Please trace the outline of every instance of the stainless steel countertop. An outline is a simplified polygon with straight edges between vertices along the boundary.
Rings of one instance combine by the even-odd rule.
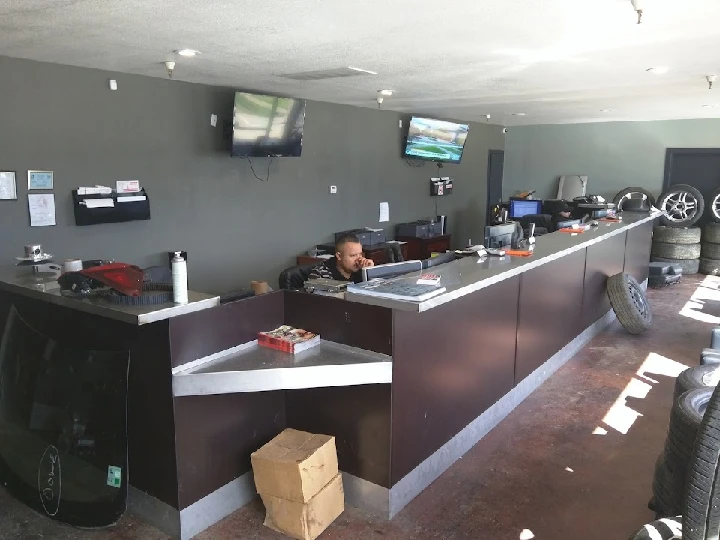
[[[423,271],[441,276],[440,285],[446,288],[446,292],[422,302],[390,300],[349,292],[345,294],[345,300],[407,311],[421,312],[443,304],[565,256],[659,217],[662,213],[625,213],[620,223],[600,222],[599,227],[592,227],[583,233],[575,234],[555,232],[537,238],[533,255],[529,257],[516,257],[506,256],[502,258],[491,256],[480,258],[470,256]],[[397,279],[416,280],[422,272],[415,272]]]
[[[189,363],[173,370],[173,396],[203,395],[247,392],[389,383],[392,381],[392,358],[382,354],[328,341],[322,340],[319,345],[297,354],[291,354],[260,346],[254,341]]]
[[[219,305],[219,296],[215,296],[192,291],[188,293],[189,300],[187,304],[168,303],[145,306],[127,306],[113,304],[99,296],[94,295],[86,298],[62,295],[55,277],[35,275],[29,266],[0,265],[0,291],[6,291],[84,312],[113,319],[130,324],[142,325],[205,309]]]

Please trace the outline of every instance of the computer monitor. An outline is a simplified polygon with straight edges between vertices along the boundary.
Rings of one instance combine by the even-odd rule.
[[[384,264],[362,269],[362,277],[363,281],[366,281],[377,278],[388,278],[422,270],[422,262],[418,260],[412,260],[401,262]]]
[[[507,224],[490,226],[485,227],[485,247],[490,248],[502,248],[512,245],[513,238],[519,225],[515,221]]]
[[[576,224],[579,225],[581,224],[581,220],[577,219],[572,219],[570,220],[560,221],[556,223],[556,230],[559,230],[563,228],[569,228]]]
[[[509,217],[513,219],[522,217],[526,215],[537,214],[541,214],[542,201],[538,200],[521,200],[511,199],[509,209]]]

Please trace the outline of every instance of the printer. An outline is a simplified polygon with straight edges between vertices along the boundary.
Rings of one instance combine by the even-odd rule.
[[[377,246],[386,242],[385,230],[354,229],[335,233],[335,242],[341,237],[347,235],[351,235],[356,236],[363,247],[370,248]]]
[[[406,223],[401,223],[396,225],[396,236],[401,237],[406,237],[427,238],[442,235],[443,226],[441,221],[434,222],[427,220],[418,220],[418,221]]]

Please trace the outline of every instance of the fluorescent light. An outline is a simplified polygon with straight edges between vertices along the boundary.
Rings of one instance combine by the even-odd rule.
[[[614,111],[614,109],[601,109],[600,112],[606,113]]]
[[[377,75],[378,73],[374,71],[368,70],[361,68],[356,67],[348,66],[348,69],[373,75]]]
[[[196,50],[192,49],[184,48],[173,51],[177,54],[184,57],[193,57],[199,54],[200,54],[200,52]]]
[[[658,75],[667,73],[670,69],[666,66],[655,66],[657,67],[652,67],[647,69],[646,71],[650,73]]]
[[[519,113],[511,113],[513,117],[514,116],[526,116],[526,113],[522,112],[517,112]]]
[[[392,96],[393,94],[393,90],[387,89],[381,89],[383,90],[379,90],[378,93],[383,96]]]
[[[701,108],[715,108],[719,106],[716,104],[705,104],[701,106],[703,107]]]

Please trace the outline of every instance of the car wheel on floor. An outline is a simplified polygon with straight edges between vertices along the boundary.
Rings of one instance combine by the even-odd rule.
[[[711,219],[716,222],[720,222],[720,188],[715,190],[711,196],[710,203],[709,202]],[[714,240],[708,240],[709,241],[714,242]]]
[[[703,365],[691,367],[683,371],[676,379],[674,391],[674,399],[675,401],[684,393],[692,389],[714,387],[720,382],[720,365]]]
[[[669,263],[676,264],[680,266],[684,275],[689,275],[698,273],[700,264],[700,259],[676,259],[660,257],[653,256],[651,259],[652,262],[664,262]]]
[[[716,387],[706,407],[695,444],[688,476],[686,503],[683,515],[683,540],[704,540],[717,539],[720,526],[720,387]]]
[[[620,273],[608,278],[606,288],[611,305],[621,325],[631,334],[638,334],[650,329],[652,322],[652,316],[649,304],[644,292],[634,277],[624,273]]]
[[[631,536],[629,540],[680,540],[683,538],[682,533],[682,516],[662,518],[645,525]]]
[[[661,226],[657,226],[653,228],[653,241],[672,244],[699,244],[701,240],[701,236],[702,230],[698,227],[692,227],[684,228]]]

